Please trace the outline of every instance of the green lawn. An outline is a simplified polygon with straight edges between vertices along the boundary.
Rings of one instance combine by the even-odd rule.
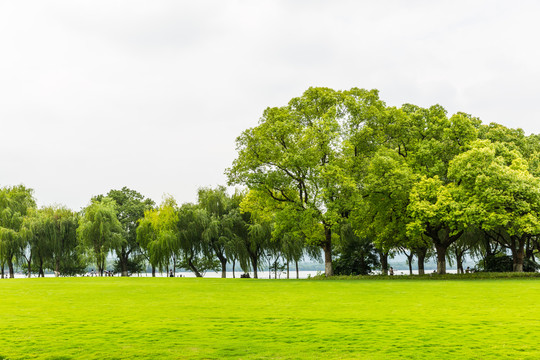
[[[522,279],[459,281],[408,280],[334,281],[225,279],[159,278],[48,278],[44,279],[0,279],[0,359],[284,359],[403,359],[407,358],[460,359],[540,359],[540,279]]]

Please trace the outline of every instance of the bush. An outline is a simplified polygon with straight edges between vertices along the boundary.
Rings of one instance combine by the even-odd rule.
[[[374,247],[370,240],[365,238],[363,240],[355,236],[348,239],[338,250],[337,255],[333,261],[334,275],[366,275],[379,266],[379,261]]]
[[[478,280],[523,278],[526,279],[535,279],[540,278],[540,273],[536,272],[476,272],[478,273],[464,274],[453,274],[437,275],[439,274],[393,276],[383,275],[364,275],[350,276],[341,275],[330,277],[325,277],[324,274],[318,275],[309,279],[314,280],[372,280],[376,281],[381,280],[402,281],[421,280]]]
[[[486,256],[484,259],[477,264],[477,268],[481,271],[486,272],[513,272],[513,257],[502,253],[498,254]],[[524,260],[523,268],[524,272],[535,272],[540,269],[540,265],[528,259]]]

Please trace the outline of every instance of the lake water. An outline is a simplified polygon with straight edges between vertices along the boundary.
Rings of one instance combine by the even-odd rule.
[[[299,271],[299,278],[304,279],[315,276],[319,273],[323,273],[324,272],[314,270],[316,271]],[[221,272],[216,272],[210,271],[203,276],[206,278],[221,278]],[[196,277],[192,272],[177,271],[175,275],[177,277],[181,276],[184,277]],[[269,271],[259,271],[258,275],[260,279],[269,279]],[[394,275],[409,275],[409,270],[394,270]],[[151,273],[132,274],[132,277],[151,277]],[[281,279],[286,279],[286,272],[278,273],[276,278]],[[16,273],[14,278],[27,278],[24,274],[20,273]],[[296,279],[296,271],[290,271],[290,279]],[[457,269],[447,269],[447,273],[452,274],[457,274]],[[166,272],[162,273],[156,272],[156,277],[165,277],[167,276]],[[227,271],[227,278],[232,278],[233,275],[232,271]],[[242,271],[235,273],[236,278],[240,278]],[[424,274],[429,274],[433,272],[433,270],[426,270]],[[54,274],[46,274],[45,277],[54,277]],[[271,274],[271,279],[276,279],[273,271]],[[414,275],[418,274],[418,270],[413,270]],[[250,271],[250,277],[253,277],[253,273]],[[375,274],[380,274],[380,271],[376,271]],[[33,277],[37,277],[34,274]]]

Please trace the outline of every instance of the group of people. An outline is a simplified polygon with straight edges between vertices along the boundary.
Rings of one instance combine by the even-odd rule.
[[[113,271],[105,270],[103,272],[103,276],[110,277],[114,276],[114,272]],[[100,275],[98,271],[94,271],[94,269],[92,269],[88,274],[87,272],[86,276],[98,276]]]
[[[175,277],[175,272],[174,274],[172,268],[169,272],[169,277]],[[177,276],[179,277],[183,277],[183,275],[181,274],[179,275]]]

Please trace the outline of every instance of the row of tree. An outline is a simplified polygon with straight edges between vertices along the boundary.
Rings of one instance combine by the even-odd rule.
[[[439,274],[445,274],[447,257],[454,256],[461,270],[464,254],[468,251],[482,255],[485,265],[489,259],[510,252],[513,271],[523,271],[526,260],[534,262],[539,249],[540,219],[540,138],[536,135],[526,136],[521,129],[513,129],[497,124],[483,125],[479,119],[462,112],[448,117],[445,109],[438,105],[425,108],[409,104],[398,107],[387,106],[379,97],[377,91],[354,88],[347,91],[337,91],[326,88],[310,88],[302,96],[292,99],[287,106],[266,109],[257,126],[246,130],[237,138],[238,155],[231,168],[226,170],[230,185],[246,185],[250,191],[243,205],[246,210],[255,209],[274,221],[273,237],[280,238],[287,235],[302,239],[308,244],[319,246],[324,252],[326,276],[333,276],[333,246],[343,247],[343,229],[350,228],[357,239],[368,239],[378,248],[382,270],[386,273],[388,254],[398,251],[404,252],[410,260],[416,255],[421,274],[426,256],[434,250]]]
[[[0,269],[3,278],[6,264],[10,277],[14,277],[14,264],[20,265],[30,276],[33,272],[43,277],[47,270],[54,271],[56,275],[72,275],[84,273],[93,265],[101,276],[106,269],[107,261],[114,254],[116,258],[114,271],[126,276],[132,273],[145,271],[147,263],[151,266],[154,277],[157,269],[161,271],[180,268],[190,270],[197,276],[203,276],[207,270],[220,271],[225,278],[227,265],[232,264],[234,277],[237,264],[244,272],[253,271],[256,278],[264,264],[276,272],[285,269],[289,278],[289,265],[295,265],[298,278],[298,263],[306,254],[316,259],[321,257],[316,247],[306,247],[302,239],[289,236],[272,240],[272,223],[249,212],[241,212],[240,205],[245,196],[240,190],[232,195],[228,194],[225,187],[199,189],[197,203],[178,206],[172,197],[166,197],[159,207],[139,193],[126,187],[93,198],[88,206],[77,213],[63,207],[44,207],[37,210],[32,190],[20,185],[0,189]]]
[[[398,252],[405,254],[410,264],[416,256],[420,275],[424,272],[424,262],[432,255],[436,257],[438,274],[445,274],[447,260],[456,261],[458,270],[463,271],[463,259],[467,253],[482,259],[480,266],[486,270],[507,269],[510,261],[513,272],[536,268],[536,259],[540,246],[540,137],[496,124],[483,125],[479,119],[464,113],[447,116],[446,110],[438,105],[427,108],[406,104],[398,108],[388,106],[380,99],[376,90],[353,89],[341,92],[326,88],[310,88],[300,97],[292,99],[287,106],[266,109],[258,125],[243,132],[237,139],[238,157],[226,172],[230,185],[242,185],[246,190],[229,196],[224,187],[199,189],[197,204],[178,205],[170,196],[158,206],[135,191],[126,188],[95,197],[79,214],[62,207],[36,208],[31,190],[21,186],[0,188],[0,263],[3,276],[6,264],[12,277],[14,261],[24,265],[28,271],[43,275],[45,268],[60,274],[80,273],[91,261],[102,274],[107,258],[116,254],[116,269],[124,275],[139,271],[148,262],[154,270],[184,268],[201,277],[208,269],[221,270],[224,277],[228,264],[256,274],[263,262],[276,270],[296,264],[306,253],[316,259],[323,253],[327,277],[337,273],[366,273],[378,266],[387,274],[389,256]]]

